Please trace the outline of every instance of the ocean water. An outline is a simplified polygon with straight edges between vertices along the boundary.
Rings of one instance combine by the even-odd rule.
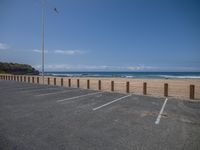
[[[132,78],[150,78],[167,79],[165,78],[170,79],[178,78],[181,79],[200,79],[200,72],[45,72],[45,75],[57,76],[68,77],[115,77]]]

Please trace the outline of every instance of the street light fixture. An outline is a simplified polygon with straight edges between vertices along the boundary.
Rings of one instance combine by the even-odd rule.
[[[41,0],[42,2],[42,45],[41,50],[42,48],[41,52],[42,50],[42,59],[41,57],[42,61],[42,82],[44,85],[44,69],[45,55],[44,56],[45,51],[45,47],[44,42],[45,44],[44,40],[45,36],[44,37],[45,27],[45,1],[47,0]],[[56,7],[54,7],[53,9],[58,15],[58,11]]]
[[[46,1],[42,0],[42,82],[44,85],[44,34],[45,20],[45,2]]]

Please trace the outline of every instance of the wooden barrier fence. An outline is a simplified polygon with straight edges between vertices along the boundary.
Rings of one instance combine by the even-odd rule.
[[[41,76],[37,76],[13,75],[5,75],[1,74],[0,77],[1,80],[12,80],[20,82],[36,83],[39,84],[40,82]],[[74,83],[76,83],[75,87],[80,88],[81,86],[81,85],[85,84],[85,82],[81,81],[83,79],[78,79],[63,77],[64,78],[57,77],[53,77],[53,85],[59,85],[61,86],[68,85],[68,87],[71,87],[72,85],[72,79],[73,81],[73,86],[74,88]],[[194,99],[200,99],[199,92],[198,94],[196,88],[200,89],[200,85],[198,86],[193,84],[189,84],[185,89],[188,89],[188,96],[185,98]],[[124,91],[120,91],[120,92],[127,93],[136,93],[136,94],[138,93],[134,91],[133,88],[140,88],[138,87],[134,87],[134,83],[130,82],[131,81],[127,81],[125,82],[124,83]],[[173,86],[172,88],[169,84],[170,83],[163,83],[163,90],[161,89],[158,90],[163,91],[163,96],[166,97],[171,96],[170,93],[172,93]],[[143,82],[142,85],[140,85],[142,92],[143,95],[149,95],[149,94],[152,89],[152,87],[150,87],[150,84],[147,85],[147,82]],[[95,86],[91,84],[93,83],[94,85],[94,79],[88,79],[86,80],[86,89],[93,89],[94,87]],[[117,85],[114,80],[111,80],[110,83],[110,91],[114,92],[115,91],[115,87],[118,88]],[[102,80],[104,79],[100,80],[96,79],[95,82],[96,82],[96,86],[98,90],[102,90]],[[47,77],[47,82],[44,84],[51,85],[51,81],[52,77]],[[64,83],[67,82],[68,82],[68,84]],[[59,83],[58,81],[60,81],[60,85]],[[67,79],[69,80],[64,80]]]

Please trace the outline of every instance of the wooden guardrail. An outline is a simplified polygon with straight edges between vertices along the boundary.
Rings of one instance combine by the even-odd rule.
[[[118,83],[112,79],[110,79],[110,89],[109,87],[109,83],[106,84],[107,88],[105,88],[104,82],[106,81],[103,79],[102,80],[96,79],[95,82],[96,89],[101,90],[109,91],[115,92],[130,93],[134,93],[139,94],[138,89],[140,88],[142,92],[143,95],[149,95],[153,89],[152,85],[148,82],[151,79],[144,81],[146,82],[140,82],[140,84],[136,84],[130,80],[131,81],[124,81],[124,89],[118,85]],[[47,79],[46,82],[47,85],[55,85],[72,87],[72,81],[76,83],[75,87],[79,88],[82,87],[86,87],[86,89],[94,89],[94,85],[93,81],[91,84],[90,80],[94,81],[94,79],[78,78],[79,79],[74,78],[62,77],[44,77]],[[164,84],[163,82],[163,87],[158,87],[160,88],[156,90],[159,91],[159,95],[163,90],[163,92],[162,96],[166,97],[170,96],[174,97],[174,95],[178,97],[179,95],[180,90],[183,96],[183,93],[188,93],[188,95],[186,94],[185,98],[194,99],[200,99],[200,94],[199,89],[200,91],[200,85],[190,84],[186,87],[182,91],[180,89],[177,93],[173,92],[173,86],[170,86],[170,84],[166,82]],[[40,84],[41,76],[15,75],[9,75],[1,74],[0,77],[1,80],[12,80],[16,81],[21,82],[35,83]],[[81,80],[86,80],[86,85],[84,81]],[[106,82],[108,82],[109,81],[109,77]],[[51,80],[53,80],[53,83],[51,83]],[[189,83],[185,84],[187,83],[183,84],[186,85]],[[164,81],[168,81],[170,80],[166,80]],[[120,90],[116,90],[119,89],[120,87]],[[182,88],[181,85],[180,88]]]

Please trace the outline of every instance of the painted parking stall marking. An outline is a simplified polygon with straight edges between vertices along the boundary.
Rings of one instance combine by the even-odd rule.
[[[19,91],[23,93],[30,92],[34,91],[32,92],[36,91],[47,90],[54,89],[58,89],[56,88],[46,88],[42,89],[44,88],[40,89],[36,88],[37,89],[33,89],[24,91]]]
[[[45,96],[57,94],[65,93],[75,91],[79,90],[77,89],[78,90],[75,89],[73,90],[68,90],[55,92],[42,94],[36,95],[34,96]]]
[[[13,87],[11,88],[12,87],[0,88],[4,90],[15,90],[16,89],[16,90],[31,89],[31,88],[38,88],[38,87],[34,87],[34,86],[24,86],[23,85],[19,87],[15,87],[13,88]],[[23,86],[23,87],[22,87]]]
[[[98,94],[102,93],[106,93],[104,92],[94,92],[96,93],[91,93],[83,95],[72,97],[64,99],[58,100],[57,101],[57,102],[61,102],[70,100],[84,97]]]
[[[155,122],[155,123],[157,126],[160,122],[160,120],[162,116],[164,109],[168,100],[168,98],[166,98],[163,104],[158,116]]]
[[[109,105],[116,102],[131,96],[133,95],[131,94],[124,96],[109,102],[102,105],[98,107],[94,108],[93,107],[93,111],[95,111],[99,109]]]

